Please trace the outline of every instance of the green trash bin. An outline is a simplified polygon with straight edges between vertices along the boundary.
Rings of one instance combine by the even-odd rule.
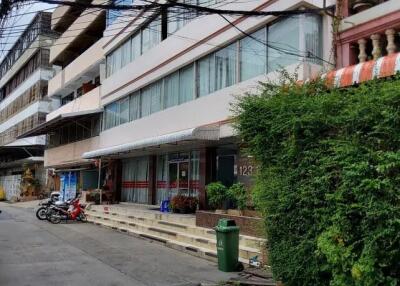
[[[220,219],[217,226],[215,228],[217,240],[218,269],[225,272],[230,272],[237,271],[240,265],[238,260],[239,250],[239,228],[236,224],[234,220],[226,219]]]

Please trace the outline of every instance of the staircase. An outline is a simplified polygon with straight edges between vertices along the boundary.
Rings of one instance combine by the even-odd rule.
[[[187,215],[164,213],[154,210],[149,209],[149,206],[137,205],[125,205],[124,204],[107,206],[101,205],[92,205],[88,206],[85,212],[89,222],[104,226],[139,237],[152,240],[163,244],[171,248],[199,257],[212,261],[216,261],[217,257],[215,231],[211,229],[199,227],[195,226],[195,216],[191,215]],[[247,264],[250,258],[256,256],[262,261],[263,256],[261,251],[265,242],[263,239],[248,236],[240,235],[239,242],[239,260]]]

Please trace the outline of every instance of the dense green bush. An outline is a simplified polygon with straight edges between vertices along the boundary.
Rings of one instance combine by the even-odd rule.
[[[212,182],[206,186],[206,190],[208,203],[211,208],[215,209],[219,209],[223,208],[224,203],[229,199],[228,188],[220,182]]]
[[[282,280],[286,285],[328,285],[341,286],[364,285],[400,285],[400,79],[373,81],[356,87],[329,90],[319,82],[298,86],[294,82],[281,86],[265,84],[261,95],[243,97],[235,107],[237,118],[236,126],[242,138],[248,145],[247,152],[254,156],[259,165],[257,185],[254,191],[254,202],[265,218],[270,262],[275,277]]]
[[[228,197],[232,200],[234,204],[237,208],[239,210],[243,210],[247,207],[248,197],[248,193],[243,184],[241,183],[234,183],[228,190]]]

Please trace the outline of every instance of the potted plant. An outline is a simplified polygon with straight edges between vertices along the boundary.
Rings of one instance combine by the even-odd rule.
[[[214,182],[207,185],[206,188],[208,203],[209,206],[213,209],[223,209],[225,212],[227,209],[228,200],[229,198],[228,191],[227,187],[220,182]]]
[[[197,209],[198,201],[198,199],[194,197],[190,197],[183,195],[180,194],[175,196],[171,199],[171,208],[174,213],[195,213]]]
[[[368,9],[378,4],[379,4],[380,1],[378,0],[351,0],[351,9],[358,13]]]
[[[234,183],[228,190],[228,195],[229,197],[234,203],[239,212],[239,215],[243,215],[243,210],[247,207],[248,199],[248,195],[247,191],[242,183]]]

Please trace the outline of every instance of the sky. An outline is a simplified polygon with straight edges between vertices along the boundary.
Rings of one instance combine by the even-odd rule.
[[[22,32],[21,30],[27,26],[20,26],[22,25],[26,25],[30,23],[30,22],[36,14],[31,12],[41,11],[45,9],[50,12],[54,9],[55,5],[48,5],[50,4],[35,2],[37,3],[32,4],[22,7],[17,11],[14,10],[7,21],[4,27],[0,28],[4,30],[3,36],[0,35],[0,63],[4,57],[15,42],[18,38]],[[30,14],[22,15],[26,13]],[[12,34],[9,33],[12,32]]]

